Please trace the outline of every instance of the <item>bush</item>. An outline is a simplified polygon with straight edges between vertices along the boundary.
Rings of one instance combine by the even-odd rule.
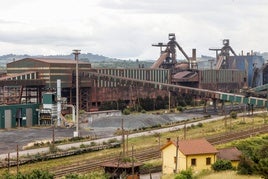
[[[192,179],[193,177],[193,175],[192,170],[182,170],[179,174],[175,176],[175,179]]]
[[[212,165],[212,169],[216,171],[221,171],[233,169],[231,162],[232,161],[224,160],[218,160],[213,164]]]
[[[203,123],[200,123],[200,122],[196,125],[201,128],[202,126],[203,128]]]
[[[45,170],[41,170],[35,169],[29,173],[24,174],[20,173],[19,172],[17,176],[15,173],[15,175],[7,173],[6,173],[0,178],[7,179],[52,179],[54,178],[54,174],[52,174]]]
[[[130,110],[128,109],[124,109],[123,112],[124,115],[129,115],[130,114]]]
[[[254,168],[254,162],[246,157],[244,156],[242,156],[238,165],[237,169],[238,173],[237,171],[238,174],[247,175],[253,174]]]
[[[97,144],[98,143],[91,141],[93,142],[90,142],[91,147],[92,146],[96,146]]]
[[[146,113],[146,110],[142,109],[141,112],[142,113]]]
[[[230,117],[233,119],[236,119],[237,117],[237,112],[233,111],[230,113]]]
[[[51,153],[55,153],[59,151],[59,150],[54,144],[50,144],[52,145],[49,145],[49,152]]]
[[[181,112],[185,111],[184,110],[182,106],[177,106],[177,110]]]

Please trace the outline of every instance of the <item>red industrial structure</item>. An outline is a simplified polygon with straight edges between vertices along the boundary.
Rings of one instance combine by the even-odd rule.
[[[90,63],[86,62],[78,61],[79,108],[88,111],[96,111],[103,102],[123,100],[130,105],[134,105],[137,100],[141,98],[152,98],[154,99],[158,96],[168,96],[170,91],[174,95],[181,93],[190,93],[200,98],[204,97],[218,99],[223,99],[224,94],[233,96],[226,93],[239,93],[241,89],[248,87],[248,78],[251,77],[248,69],[235,68],[237,56],[233,50],[229,45],[229,40],[224,40],[224,47],[220,49],[211,49],[217,52],[215,68],[203,70],[199,69],[196,57],[196,50],[192,49],[192,55],[190,58],[176,40],[175,34],[171,33],[167,44],[161,43],[156,44],[152,46],[160,47],[160,58],[149,68],[116,69],[106,68],[104,69],[92,68]],[[6,76],[0,78],[0,105],[28,103],[42,103],[42,94],[46,92],[56,91],[57,78],[61,80],[62,97],[67,98],[66,103],[75,105],[76,97],[76,60],[68,59],[25,58],[7,64],[7,72]],[[176,49],[177,47],[187,60],[178,62],[176,58],[177,53]],[[250,100],[243,101],[241,97],[235,101],[246,103],[258,103]],[[230,56],[229,51],[235,55],[232,59]],[[220,94],[215,91],[222,92]],[[225,100],[229,100],[228,96]]]

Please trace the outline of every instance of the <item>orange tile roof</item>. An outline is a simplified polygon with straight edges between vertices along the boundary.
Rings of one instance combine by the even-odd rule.
[[[232,148],[228,148],[218,149],[219,153],[217,155],[218,158],[221,159],[233,161],[239,161],[240,159],[241,154],[242,156],[242,152],[240,151],[235,147],[230,147]]]
[[[180,140],[178,143],[178,147],[181,152],[185,155],[189,155],[204,154],[209,154],[213,153],[214,154],[218,152],[215,147],[210,144],[206,139],[202,138],[203,139],[198,139]],[[171,144],[175,145],[176,147],[176,143],[175,141],[171,141],[169,142],[161,148],[162,150]]]

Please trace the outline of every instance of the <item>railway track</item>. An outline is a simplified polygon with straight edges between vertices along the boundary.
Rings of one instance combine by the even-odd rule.
[[[105,156],[107,157],[97,158],[99,159],[90,160],[86,162],[74,164],[66,167],[61,167],[55,168],[51,171],[55,174],[56,178],[61,177],[67,174],[74,173],[84,173],[95,170],[100,169],[101,169],[101,164],[105,162],[118,159],[118,157],[112,156]],[[223,134],[215,136],[209,137],[206,139],[213,145],[215,145],[229,142],[235,140],[250,137],[255,135],[260,134],[268,133],[268,125],[264,125],[260,127],[257,127],[246,130],[234,132],[230,132]],[[143,162],[154,159],[159,159],[161,156],[160,152],[159,147],[155,147],[151,148],[145,149],[139,151],[135,151],[134,156],[138,161]]]
[[[82,162],[75,163],[71,165],[58,167],[51,170],[49,171],[52,173],[54,173],[56,178],[59,178],[68,174],[73,173],[85,173],[96,170],[101,169],[101,165],[106,162],[111,161],[118,161],[119,156],[119,152],[117,157],[116,154],[112,156],[104,156],[100,158],[100,157],[90,160],[80,163]],[[153,148],[148,148],[141,150],[135,150],[133,154],[135,159],[140,162],[143,162],[154,159],[159,159],[161,155],[159,148],[160,147],[151,147]],[[131,158],[131,154],[127,156]]]
[[[85,161],[81,162],[77,162],[67,166],[62,166],[56,167],[50,170],[50,172],[55,174],[55,178],[59,178],[68,174],[75,173],[87,173],[91,171],[97,170],[102,168],[101,165],[106,162],[111,161],[118,161],[120,153],[118,152],[119,153],[109,154],[111,155],[106,154],[105,156],[99,157]],[[206,138],[212,145],[215,145],[229,142],[235,140],[249,137],[260,134],[268,133],[268,125],[262,125],[262,126],[240,131],[238,131],[230,132],[230,131],[223,134],[211,136]],[[133,151],[133,155],[135,159],[140,162],[145,162],[153,159],[157,159],[161,158],[161,154],[159,146],[150,147],[150,148],[135,150]],[[131,152],[129,152],[127,156],[127,157],[131,157]]]
[[[230,132],[223,134],[215,136],[205,138],[213,145],[216,145],[229,142],[234,140],[246,138],[256,135],[261,134],[268,133],[268,125],[264,125],[259,127],[254,127],[250,129],[246,130]]]

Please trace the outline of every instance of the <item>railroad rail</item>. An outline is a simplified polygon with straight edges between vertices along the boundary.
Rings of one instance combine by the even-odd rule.
[[[61,167],[55,168],[51,170],[55,175],[55,177],[61,177],[67,174],[72,173],[84,173],[92,171],[97,169],[101,169],[101,164],[108,161],[114,160],[118,157],[112,156],[107,156],[105,157],[99,158],[85,162],[81,163],[76,163],[66,167]],[[229,142],[234,140],[241,139],[249,137],[260,134],[268,133],[268,125],[263,125],[263,126],[251,128],[251,129],[239,131],[237,132],[229,132],[224,134],[208,137],[207,138],[208,141],[213,145],[215,145]],[[141,151],[137,151],[133,154],[138,161],[143,162],[154,159],[159,159],[161,158],[159,146],[158,147],[148,148],[149,149],[144,149]]]
[[[118,152],[116,153],[115,153],[103,156],[95,157],[94,159],[90,159],[86,161],[72,163],[71,165],[65,166],[59,166],[52,169],[50,169],[50,172],[55,174],[55,178],[59,178],[68,174],[73,173],[87,173],[91,171],[97,170],[102,168],[101,165],[102,164],[109,161],[118,161],[120,157],[120,153]],[[268,124],[257,127],[253,127],[249,129],[246,130],[230,132],[230,131],[223,134],[210,136],[206,138],[212,145],[216,145],[226,143],[234,140],[241,139],[249,137],[260,134],[268,133]],[[160,159],[161,157],[161,152],[159,146],[153,146],[153,147],[142,149],[138,149],[133,151],[134,158],[139,162],[143,162],[155,159]],[[128,153],[127,157],[131,157],[131,152],[128,152]]]
[[[94,159],[83,162],[78,162],[71,164],[73,165],[63,166],[57,167],[50,170],[51,173],[54,173],[56,178],[59,178],[68,174],[73,173],[87,173],[91,171],[97,170],[102,168],[101,165],[102,164],[109,161],[118,161],[120,157],[119,153],[116,153],[118,154],[104,156],[95,158]],[[159,147],[159,146],[155,147],[152,147],[140,150],[135,150],[133,155],[136,160],[140,162],[143,162],[154,159],[158,159],[161,157],[161,153]],[[127,156],[130,157],[130,155]]]
[[[216,145],[226,143],[235,140],[247,138],[255,135],[268,133],[268,126],[267,124],[262,126],[257,127],[253,127],[249,129],[240,131],[229,132],[222,134],[214,136],[208,137],[206,138],[212,145]]]

